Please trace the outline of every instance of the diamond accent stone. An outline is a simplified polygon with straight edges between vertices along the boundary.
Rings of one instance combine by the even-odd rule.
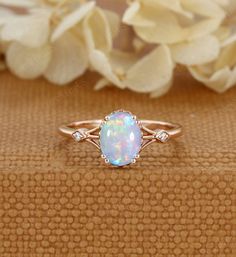
[[[78,142],[79,142],[83,139],[83,135],[78,131],[74,132],[72,136],[73,136],[74,139]]]
[[[165,131],[159,131],[155,136],[156,139],[163,143],[167,142],[169,139],[170,135]]]

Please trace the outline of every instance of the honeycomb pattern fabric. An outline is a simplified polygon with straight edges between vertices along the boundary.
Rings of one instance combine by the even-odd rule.
[[[97,92],[93,91],[92,86],[97,76],[90,73],[68,87],[57,87],[49,84],[43,80],[31,81],[21,81],[6,73],[0,73],[0,122],[1,126],[0,143],[0,257],[49,257],[53,256],[90,257],[236,257],[236,94],[236,88],[223,95],[218,95],[204,88],[187,77],[178,77],[175,86],[168,95],[158,99],[151,99],[147,96],[110,88]],[[76,143],[57,134],[57,127],[62,123],[82,119],[101,118],[112,111],[121,108],[131,111],[140,118],[157,119],[177,122],[183,124],[185,132],[183,137],[164,145],[153,145],[145,150],[136,165],[120,169],[109,167],[99,157],[100,153],[90,145]]]

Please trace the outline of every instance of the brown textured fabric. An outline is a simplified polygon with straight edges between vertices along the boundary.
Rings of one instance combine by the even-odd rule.
[[[159,99],[151,99],[147,96],[111,88],[97,92],[91,88],[97,76],[89,73],[69,87],[59,87],[51,85],[43,80],[31,81],[22,81],[6,73],[0,73],[0,80],[0,221],[0,256],[22,257],[27,256],[114,257],[152,257],[156,256],[169,257],[203,257],[235,257],[236,183],[236,88],[222,95],[218,95],[201,86],[188,77],[176,78],[176,84],[169,94]],[[139,118],[158,119],[177,122],[184,126],[185,133],[183,137],[166,145],[153,145],[143,152],[137,164],[123,169],[115,169],[104,164],[95,148],[89,145],[76,143],[57,134],[57,128],[61,123],[84,119],[102,118],[112,111],[121,108],[126,109],[136,114]]]

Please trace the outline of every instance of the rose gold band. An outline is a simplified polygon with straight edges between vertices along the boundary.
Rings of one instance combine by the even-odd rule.
[[[144,130],[152,134],[155,134],[156,129],[162,129],[168,132],[168,133],[172,138],[180,136],[182,133],[182,126],[178,124],[171,123],[162,121],[146,120],[140,120],[140,122]],[[89,130],[90,132],[94,132],[99,129],[100,125],[102,124],[103,120],[89,120],[87,121],[76,121],[71,123],[67,125],[63,125],[59,127],[59,132],[63,135],[65,135],[70,137],[74,134],[73,133],[80,129]],[[100,137],[96,137],[94,138],[98,138]],[[90,130],[95,130],[93,131]],[[144,138],[147,139],[149,138]]]
[[[161,121],[147,120],[139,120],[140,127],[142,128],[143,134],[143,140],[145,141],[142,146],[142,151],[146,147],[152,143],[157,142],[164,143],[168,141],[166,139],[176,138],[182,134],[182,126],[178,124]],[[94,145],[99,149],[100,149],[99,143],[95,142],[100,139],[99,132],[100,128],[104,120],[89,120],[87,121],[76,121],[71,123],[67,125],[63,125],[59,127],[59,131],[63,136],[73,137],[74,133],[79,132],[83,137],[82,139]],[[169,137],[162,141],[157,137],[158,133],[165,133]]]
[[[81,129],[84,130],[94,132],[98,130],[102,122],[102,120],[90,120],[86,121],[76,121],[71,123],[67,125],[63,125],[59,127],[59,132],[63,135],[71,137],[76,131]],[[93,130],[95,131],[90,131]],[[96,138],[98,138],[97,136]]]

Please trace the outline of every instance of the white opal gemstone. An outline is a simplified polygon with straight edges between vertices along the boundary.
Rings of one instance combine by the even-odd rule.
[[[107,117],[107,121],[102,125],[100,133],[100,144],[102,153],[106,158],[109,162],[111,164],[115,166],[124,166],[130,164],[135,158],[138,155],[141,148],[142,140],[142,133],[140,128],[133,116],[129,112],[119,111],[111,114]]]

